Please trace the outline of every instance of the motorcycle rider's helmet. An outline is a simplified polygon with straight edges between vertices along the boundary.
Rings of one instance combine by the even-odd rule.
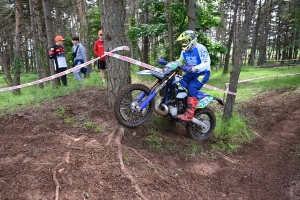
[[[182,46],[182,49],[186,52],[190,51],[197,43],[197,35],[195,31],[189,30],[184,31],[181,35],[180,33],[180,36],[175,40],[181,42]]]

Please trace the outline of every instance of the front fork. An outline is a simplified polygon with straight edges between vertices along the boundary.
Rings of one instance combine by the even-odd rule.
[[[171,75],[165,80],[163,82],[160,86],[151,92],[147,98],[143,101],[142,102],[139,107],[138,105],[137,107],[140,111],[146,108],[150,101],[151,101],[155,98],[156,94],[166,85],[166,83],[177,73],[175,72]],[[141,101],[145,96],[146,95],[143,91],[139,96],[136,101],[137,102]],[[150,90],[150,91],[158,84],[158,80],[157,80],[151,85]]]

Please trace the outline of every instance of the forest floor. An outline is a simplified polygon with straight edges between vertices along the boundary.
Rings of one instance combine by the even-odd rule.
[[[192,143],[190,138],[186,137],[184,128],[180,124],[175,125],[171,123],[162,124],[160,129],[156,129],[153,119],[138,128],[128,129],[121,126],[115,119],[112,111],[107,105],[107,91],[95,88],[90,88],[74,94],[48,101],[36,106],[5,115],[0,118],[0,200],[7,200],[46,200],[59,199],[63,200],[102,199],[179,199],[224,199],[243,200],[247,199],[278,200],[290,199],[295,200],[300,199],[300,96],[291,89],[276,90],[257,97],[243,106],[242,112],[250,118],[257,136],[255,140],[233,153],[219,152],[212,153],[211,145],[214,141],[210,139],[202,143]],[[162,143],[155,141],[155,132],[161,131]],[[164,147],[153,148],[148,145],[151,138],[153,143]],[[193,151],[193,144],[202,147],[197,151]],[[151,133],[153,137],[148,137]]]

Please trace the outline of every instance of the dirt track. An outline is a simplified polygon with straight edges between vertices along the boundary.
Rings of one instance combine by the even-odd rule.
[[[258,137],[253,143],[245,145],[243,149],[232,154],[218,153],[214,155],[209,155],[210,141],[200,144],[202,151],[196,154],[191,153],[188,145],[191,140],[185,136],[184,131],[179,125],[168,124],[164,129],[163,134],[164,141],[168,141],[169,147],[160,152],[149,148],[144,139],[149,133],[149,127],[153,127],[151,121],[137,129],[125,129],[118,124],[107,104],[106,91],[95,89],[89,89],[65,97],[45,102],[38,108],[26,109],[13,114],[6,115],[0,119],[0,199],[16,199],[20,200],[53,199],[59,195],[59,199],[69,200],[86,199],[218,199],[261,199],[280,200],[287,199],[296,200],[300,198],[300,94],[290,90],[280,90],[257,97],[257,102],[247,104],[242,111],[253,120]],[[99,126],[97,130],[89,125],[89,121]]]

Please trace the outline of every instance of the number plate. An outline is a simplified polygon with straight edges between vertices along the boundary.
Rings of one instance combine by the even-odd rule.
[[[199,107],[204,108],[211,102],[213,98],[211,97],[206,97],[204,98],[200,100],[199,99],[198,105]]]

